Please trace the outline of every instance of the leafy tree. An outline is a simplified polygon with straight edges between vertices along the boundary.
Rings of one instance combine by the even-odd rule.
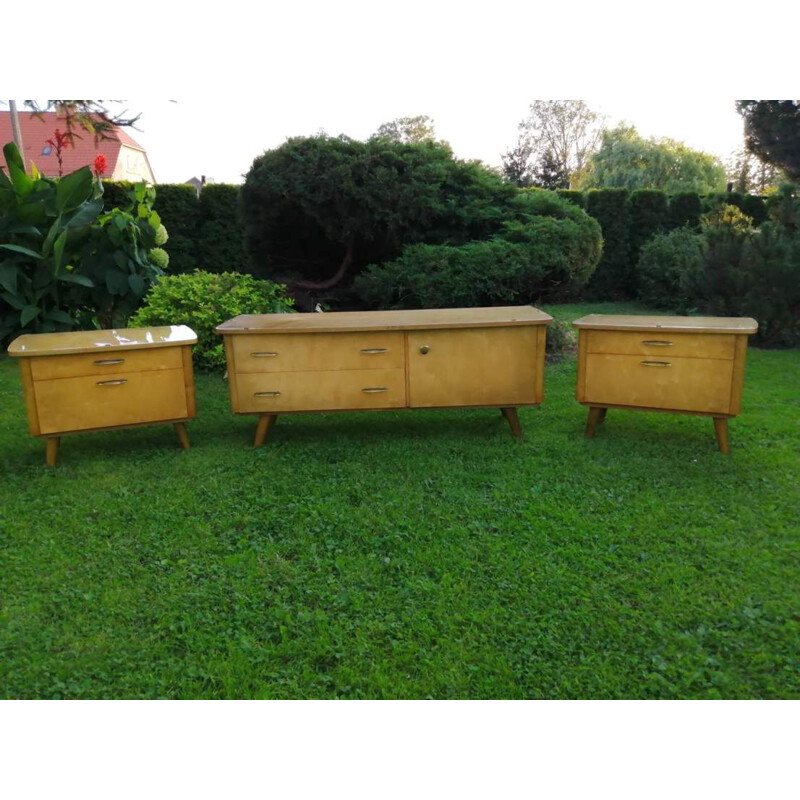
[[[601,128],[601,118],[581,100],[549,101],[536,100],[530,107],[528,116],[519,125],[520,134],[516,148],[503,156],[503,170],[507,179],[519,185],[529,185],[535,182],[534,175],[537,166],[549,152],[556,169],[567,176],[571,186],[582,173],[586,166],[588,158],[598,145]],[[516,161],[511,157],[516,153]]]
[[[763,160],[742,146],[732,154],[726,165],[728,182],[733,184],[733,190],[743,195],[751,193],[760,194],[772,193],[776,191],[782,180],[782,175],[779,169],[773,165]]]
[[[115,127],[133,127],[142,115],[128,116],[127,110],[118,114],[114,113],[107,107],[107,103],[120,101],[88,100],[49,100],[41,107],[37,101],[25,100],[24,104],[37,116],[49,111],[54,111],[65,118],[65,124],[70,141],[74,136],[80,137],[75,130],[83,130],[92,134],[96,140],[109,138]]]
[[[745,131],[745,144],[748,150],[767,162],[783,170],[790,180],[800,180],[800,100],[741,100],[736,103],[737,109],[744,119]]]
[[[535,166],[534,177],[534,183],[537,187],[547,189],[554,189],[567,188],[569,184],[569,175],[562,165],[556,158],[551,150],[547,150],[541,157],[539,161]]]
[[[694,191],[703,194],[724,190],[725,183],[725,170],[717,158],[711,155],[690,149],[682,143],[668,138],[654,139],[643,139],[634,127],[622,124],[611,130],[603,131],[601,147],[589,160],[588,171],[581,183],[581,188],[625,188],[630,190],[645,189],[658,190],[671,194]]]
[[[506,205],[517,191],[490,170],[477,163],[456,160],[447,144],[436,142],[403,143],[380,137],[363,143],[344,136],[295,138],[256,158],[241,190],[246,245],[254,271],[261,276],[286,278],[292,274],[294,288],[323,291],[340,285],[366,265],[396,258],[405,244],[413,242],[461,244],[471,240],[486,238],[501,229]]]
[[[376,139],[385,139],[396,142],[407,143],[417,143],[427,141],[435,141],[434,121],[426,115],[398,118],[390,122],[382,124],[371,138]]]

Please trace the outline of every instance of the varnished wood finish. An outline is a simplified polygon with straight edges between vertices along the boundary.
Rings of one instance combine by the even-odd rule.
[[[81,331],[58,333],[26,334],[15,339],[8,348],[8,353],[13,357],[38,357],[84,353],[96,354],[95,358],[112,357],[104,355],[113,351],[117,355],[122,351],[146,348],[153,349],[196,344],[197,340],[196,334],[186,325],[156,327]]]
[[[251,315],[234,318],[215,329],[224,336],[232,410],[236,413],[275,414],[337,410],[350,411],[395,408],[501,407],[514,411],[518,405],[535,405],[542,400],[546,327],[552,317],[531,307],[458,309],[385,312],[340,312],[331,314]],[[515,423],[505,414],[514,432]]]
[[[738,337],[724,334],[662,333],[643,332],[639,335],[621,331],[605,331],[589,330],[586,337],[589,353],[649,356],[668,359],[679,357],[723,359],[734,359],[735,341]]]
[[[590,439],[594,438],[597,427],[602,424],[607,410],[606,408],[596,407],[590,407],[587,418],[587,421],[585,431],[585,438]]]
[[[102,376],[125,372],[152,371],[166,369],[180,369],[183,365],[182,347],[172,347],[153,350],[148,349],[98,353],[29,358],[34,381],[60,378],[90,376]]]
[[[496,405],[510,407],[535,404],[537,396],[538,356],[537,329],[532,326],[509,328],[415,331],[408,334],[410,406],[414,408],[472,405]]]
[[[571,323],[580,330],[627,331],[646,331],[661,333],[739,334],[748,335],[754,334],[758,328],[757,322],[751,318],[727,317],[713,317],[642,315],[614,315],[592,314],[583,317]]]
[[[51,437],[46,439],[46,462],[47,466],[52,467],[56,465],[57,461],[60,441],[60,437]]]
[[[21,336],[9,347],[9,353],[19,358],[30,432],[47,438],[46,456],[48,463],[56,463],[59,435],[157,423],[174,423],[181,445],[188,448],[188,437],[184,423],[195,416],[196,410],[190,343],[196,342],[195,334],[183,325],[149,329],[125,329]]]
[[[313,333],[283,334],[256,334],[233,337],[231,344],[238,373],[388,369],[402,369],[404,365],[404,335],[399,332],[369,332],[365,333],[338,333],[334,336],[326,336]]]
[[[282,333],[413,330],[444,328],[504,327],[548,324],[553,320],[551,316],[531,306],[482,308],[402,310],[287,314],[239,315],[217,326],[216,332],[225,335],[240,335],[258,332]]]
[[[730,453],[728,434],[728,419],[715,417],[714,422],[715,432],[719,449],[722,453],[726,454]]]
[[[254,447],[258,448],[263,444],[269,432],[277,419],[277,415],[273,414],[265,414],[259,416],[254,443]]]
[[[518,438],[522,436],[522,428],[518,416],[517,409],[512,407],[501,408],[501,413],[507,421],[510,427],[512,435]]]
[[[597,425],[602,421],[599,409],[609,407],[696,414],[714,417],[720,451],[729,453],[727,419],[739,413],[748,335],[757,331],[757,324],[752,319],[681,317],[625,317],[618,315],[591,315],[573,323],[579,330],[577,400],[590,408],[586,431],[587,438],[591,438]]]
[[[311,372],[285,372],[266,374],[243,373],[238,375],[238,413],[277,413],[314,410],[320,411],[364,409],[401,408],[406,406],[404,370],[400,369],[385,370],[346,370]]]
[[[36,383],[36,399],[42,433],[47,434],[188,417],[183,369],[132,373],[119,373],[98,378],[94,376],[41,381]]]
[[[174,427],[180,443],[181,447],[188,450],[190,446],[188,435],[186,428],[185,423],[175,423]]]
[[[592,405],[622,404],[639,407],[670,408],[682,410],[724,414],[729,413],[733,361],[720,359],[656,358],[628,355],[590,354],[587,360],[586,375],[586,393]]]

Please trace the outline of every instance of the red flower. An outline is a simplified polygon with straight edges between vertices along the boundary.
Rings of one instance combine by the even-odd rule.
[[[69,146],[70,137],[68,133],[61,133],[57,127],[54,134],[56,140],[50,139],[46,140],[47,143],[59,153],[63,149]]]
[[[103,154],[97,154],[94,160],[94,172],[95,176],[99,177],[105,173],[107,167],[107,163],[106,158]]]

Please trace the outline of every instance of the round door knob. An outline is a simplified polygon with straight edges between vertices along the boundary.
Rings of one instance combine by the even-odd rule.
[[[428,353],[430,351],[430,347],[427,345],[422,345],[424,346],[420,346],[419,351],[423,355]]]

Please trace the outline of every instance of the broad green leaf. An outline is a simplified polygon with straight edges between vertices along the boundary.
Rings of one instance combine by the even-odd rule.
[[[120,269],[124,270],[128,268],[128,258],[124,252],[120,250],[116,250],[113,257],[115,262]]]
[[[0,244],[0,248],[6,249],[12,251],[22,254],[35,259],[41,260],[44,257],[40,254],[27,248],[18,245],[8,244]]]
[[[128,291],[129,287],[127,276],[115,269],[109,269],[106,273],[105,279],[107,288],[110,294],[115,295],[123,295]]]
[[[15,143],[9,142],[4,146],[3,150],[7,165],[10,179],[15,191],[19,196],[23,196],[27,194],[33,189],[34,183],[32,179],[26,174],[23,160]]]
[[[40,312],[40,308],[32,305],[27,305],[21,310],[20,317],[20,323],[23,328],[27,326],[29,322],[30,322],[38,316]]]
[[[42,255],[45,257],[49,256],[52,250],[53,245],[60,229],[61,218],[59,216],[53,223],[42,246]]]
[[[23,300],[21,300],[19,296],[7,292],[3,292],[0,296],[6,302],[15,309],[20,310],[26,306]]]
[[[92,173],[88,166],[67,175],[60,179],[56,186],[56,204],[59,212],[69,211],[75,208],[90,197],[92,189]]]
[[[13,295],[17,290],[17,281],[18,271],[15,266],[8,264],[0,264],[0,285]]]
[[[69,272],[59,274],[58,280],[64,282],[72,283],[84,286],[92,289],[95,285],[93,281],[86,276]]]
[[[128,276],[128,283],[132,292],[138,297],[143,296],[146,286],[144,279],[139,274],[133,274]]]
[[[54,244],[53,248],[53,252],[55,268],[55,273],[57,274],[62,264],[64,251],[68,235],[68,231],[65,230],[59,235]]]
[[[31,161],[31,176],[34,181],[38,181],[42,178],[41,174],[33,161]]]
[[[81,205],[67,221],[64,227],[71,230],[92,223],[103,209],[103,202],[101,196]]]
[[[46,318],[53,321],[69,325],[73,325],[73,321],[69,314],[61,310],[56,309],[48,312]]]
[[[149,216],[148,219],[149,224],[155,229],[158,229],[161,224],[161,219],[159,215],[156,211],[152,211]]]

